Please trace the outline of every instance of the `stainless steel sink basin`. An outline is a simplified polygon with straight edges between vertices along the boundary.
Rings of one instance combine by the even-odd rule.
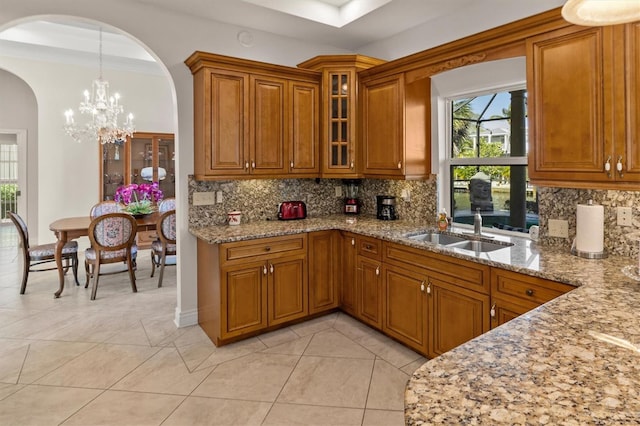
[[[474,236],[455,235],[434,231],[426,231],[426,232],[404,235],[410,240],[429,242],[446,247],[472,251],[478,253],[484,253],[506,248],[514,245],[508,242],[479,240]]]
[[[476,252],[490,252],[512,246],[513,244],[509,243],[491,242],[484,241],[478,240],[465,240],[465,241],[449,244],[447,244],[447,247],[473,251]]]
[[[435,232],[428,232],[412,235],[408,235],[407,237],[412,240],[429,242],[442,245],[448,245],[453,243],[464,242],[468,241],[465,238],[447,234]]]

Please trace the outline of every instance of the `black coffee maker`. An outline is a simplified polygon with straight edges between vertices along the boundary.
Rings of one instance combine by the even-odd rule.
[[[395,220],[397,219],[395,207],[396,201],[396,197],[393,196],[383,195],[376,196],[377,200],[377,219],[382,220]]]

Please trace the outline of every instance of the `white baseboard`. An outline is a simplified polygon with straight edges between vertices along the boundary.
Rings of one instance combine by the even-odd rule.
[[[181,311],[176,306],[175,316],[174,321],[177,327],[181,328],[182,327],[192,326],[198,324],[198,313],[197,309],[186,311]]]

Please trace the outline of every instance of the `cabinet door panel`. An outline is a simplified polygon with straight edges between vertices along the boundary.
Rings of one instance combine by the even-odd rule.
[[[319,85],[292,81],[290,85],[290,96],[291,106],[288,113],[291,113],[289,159],[289,173],[316,175],[320,171],[319,156],[319,114],[318,110],[319,100]]]
[[[431,278],[429,305],[429,309],[431,313],[429,356],[434,357],[440,355],[476,337],[489,330],[489,296],[460,288],[442,281]]]
[[[357,315],[357,296],[356,292],[357,284],[357,276],[356,272],[357,268],[356,252],[357,254],[356,238],[355,234],[345,233],[342,236],[341,267],[342,273],[340,287],[340,305],[343,310],[353,315]]]
[[[266,282],[263,273],[263,264],[254,264],[242,267],[223,269],[222,274],[221,298],[222,306],[222,339],[240,335],[267,327]]]
[[[205,173],[213,175],[232,175],[249,173],[246,165],[248,152],[248,129],[249,125],[248,114],[248,75],[243,73],[224,72],[212,70],[210,76],[210,101],[208,113],[204,120],[208,127],[211,139],[205,141]]]
[[[269,261],[269,283],[268,302],[269,326],[274,325],[298,318],[305,317],[308,313],[307,294],[307,279],[305,255],[300,255]]]
[[[492,307],[494,311],[494,314],[491,318],[491,327],[492,329],[509,321],[533,309],[539,305],[532,303],[528,304],[525,302],[522,304],[517,304],[499,299],[492,299]]]
[[[251,137],[252,147],[251,151],[252,173],[257,174],[285,173],[285,149],[286,145],[285,136],[285,112],[287,108],[286,101],[286,80],[261,78],[252,76],[251,81],[252,90],[251,99],[253,103],[252,109]]]
[[[363,321],[379,329],[383,328],[382,327],[383,298],[381,280],[382,274],[380,262],[373,261],[358,255],[358,280],[357,285],[358,305],[358,317]]]
[[[616,89],[615,101],[619,102],[617,110],[626,112],[626,125],[624,137],[616,133],[616,139],[624,141],[625,146],[617,149],[621,156],[624,151],[623,163],[625,167],[624,181],[640,181],[640,22],[635,22],[624,26],[624,59],[626,59],[626,80],[624,86],[625,90],[623,95]],[[622,54],[617,49],[616,54]],[[622,117],[623,112],[617,114]],[[626,104],[621,104],[624,100]]]
[[[334,70],[324,70],[323,75],[323,119],[323,174],[332,177],[357,177],[357,171],[355,153],[357,152],[356,145],[356,125],[357,109],[356,72],[352,69],[336,69]]]
[[[529,163],[529,175],[533,179],[605,181],[609,179],[604,170],[605,152],[611,152],[610,137],[605,128],[605,119],[609,117],[610,111],[606,111],[603,92],[607,90],[605,77],[611,62],[605,63],[603,53],[604,35],[609,35],[609,30],[598,27],[586,29],[563,29],[530,39],[527,43],[529,115],[530,119],[530,139],[533,143]]]
[[[384,298],[386,302],[383,331],[422,353],[426,354],[428,348],[427,341],[428,324],[427,317],[427,294],[422,289],[426,279],[426,274],[408,271],[402,268],[384,265]]]
[[[402,105],[403,101],[403,86],[401,77],[398,76],[368,83],[364,86],[363,119],[363,147],[364,173],[383,173],[389,175],[403,175],[402,167],[404,147],[404,118]]]
[[[339,256],[338,241],[338,236],[337,231],[317,231],[309,234],[309,312],[311,314],[332,309],[337,307],[339,302],[338,291]]]

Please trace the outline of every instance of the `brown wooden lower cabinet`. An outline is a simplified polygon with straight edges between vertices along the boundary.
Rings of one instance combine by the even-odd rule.
[[[268,322],[267,311],[267,282],[264,272],[265,262],[253,262],[245,265],[224,268],[221,272],[221,284],[220,288],[221,312],[226,314],[221,315],[221,324],[222,332],[220,338],[225,339],[253,332],[267,327]]]
[[[428,300],[426,290],[426,282],[428,278],[424,272],[417,272],[392,265],[384,265],[384,291],[383,298],[385,305],[383,328],[384,332],[423,354],[427,353],[428,347],[427,341],[428,332],[427,328],[429,321]]]
[[[198,239],[198,323],[217,346],[254,334],[266,329],[306,317],[308,310],[307,233],[294,235],[220,244],[210,244]]]
[[[309,253],[308,257],[309,269],[309,313],[314,314],[334,309],[339,306],[339,295],[338,286],[340,279],[340,236],[338,231],[330,230],[313,232],[308,234]]]
[[[339,308],[427,357],[436,357],[570,290],[572,286],[397,244],[344,231],[329,230],[278,237],[265,238],[215,245],[198,240],[198,322],[217,346],[300,320],[308,316]]]
[[[565,284],[494,267],[491,271],[491,281],[492,309],[491,324],[493,328],[503,324],[518,316],[523,314],[571,290],[575,287]]]
[[[357,318],[377,329],[382,329],[383,317],[382,269],[381,262],[359,255],[358,254],[357,259]]]
[[[340,291],[340,308],[344,311],[354,316],[357,316],[357,297],[356,293],[357,285],[357,248],[356,235],[349,232],[340,232],[341,239],[340,243],[341,247],[340,256],[340,260],[341,278],[339,287]]]
[[[429,342],[428,357],[436,357],[490,330],[490,310],[489,303],[490,299],[488,295],[466,289],[449,283],[444,279],[430,277],[428,282],[429,306],[430,315],[429,320]]]
[[[306,254],[299,254],[297,255],[284,257],[268,261],[268,270],[265,276],[267,281],[267,296],[268,304],[267,308],[268,316],[268,325],[272,326],[288,322],[297,319],[302,318],[308,315],[308,294],[307,275]]]
[[[540,305],[526,306],[497,298],[492,298],[491,303],[491,327],[492,329],[509,321],[533,309]]]

